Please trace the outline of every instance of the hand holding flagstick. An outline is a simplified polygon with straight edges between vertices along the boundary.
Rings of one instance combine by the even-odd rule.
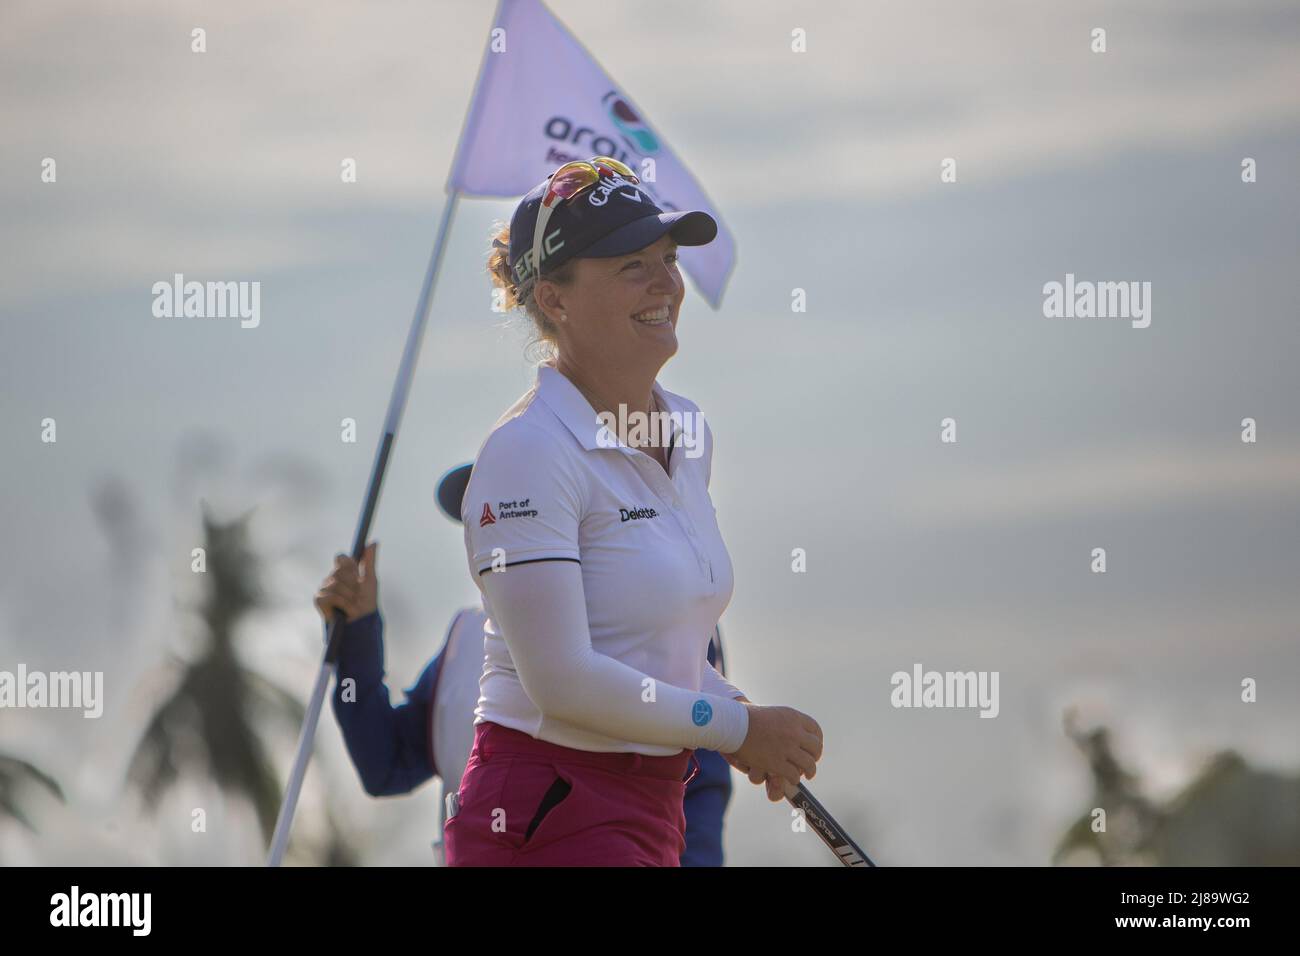
[[[348,624],[377,610],[378,605],[376,568],[377,554],[377,543],[373,542],[368,547],[360,564],[344,553],[336,555],[334,568],[324,581],[314,598],[315,605],[327,624],[337,611],[344,611]]]

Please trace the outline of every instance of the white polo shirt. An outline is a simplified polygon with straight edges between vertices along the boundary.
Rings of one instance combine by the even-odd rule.
[[[668,474],[649,454],[618,443],[579,390],[551,364],[542,364],[534,387],[501,417],[479,451],[461,506],[469,568],[483,595],[488,618],[485,628],[485,659],[474,723],[490,720],[547,741],[581,750],[671,755],[682,749],[613,738],[543,715],[522,688],[506,644],[495,624],[482,579],[494,568],[545,560],[566,560],[580,563],[592,648],[664,683],[732,699],[743,695],[706,663],[708,643],[733,591],[733,567],[718,528],[708,489],[713,439],[695,403],[653,384],[659,409],[689,416],[674,431],[687,442],[671,448]]]

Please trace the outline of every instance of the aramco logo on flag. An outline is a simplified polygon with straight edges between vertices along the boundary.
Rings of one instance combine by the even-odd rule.
[[[592,129],[589,121],[576,116],[557,114],[549,117],[543,126],[544,134],[550,140],[543,163],[548,167],[595,155],[606,155],[619,160],[640,171],[639,159],[657,154],[661,148],[660,142],[646,123],[618,90],[610,88],[599,101],[613,128]]]
[[[640,174],[641,181],[639,185],[662,210],[676,211],[681,207],[666,198],[656,184],[656,180],[645,175],[646,164],[640,161],[661,151],[659,140],[626,99],[616,89],[611,89],[600,98],[600,103],[614,128],[603,130],[593,129],[577,117],[558,114],[550,117],[544,125],[544,133],[549,141],[544,158],[545,165],[550,168],[594,155],[610,156],[630,166]]]
[[[565,163],[606,154],[636,169],[644,190],[665,212],[698,209],[708,213],[720,224],[717,237],[706,245],[682,250],[680,265],[712,307],[717,309],[735,261],[735,245],[722,217],[667,140],[655,131],[649,117],[540,0],[500,0],[447,186],[448,190],[465,196],[520,197]],[[502,142],[511,142],[511,149],[501,149]]]
[[[629,104],[615,91],[611,90],[601,99],[611,120],[623,135],[628,144],[644,156],[658,152],[660,147],[657,139]]]

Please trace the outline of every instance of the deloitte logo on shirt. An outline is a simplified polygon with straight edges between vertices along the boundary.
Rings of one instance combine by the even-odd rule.
[[[713,713],[711,705],[705,700],[701,699],[696,701],[693,706],[692,714],[692,718],[695,725],[702,727],[706,725],[711,721]]]
[[[633,520],[654,518],[659,516],[657,511],[652,508],[634,508],[632,509],[620,508],[621,523]]]

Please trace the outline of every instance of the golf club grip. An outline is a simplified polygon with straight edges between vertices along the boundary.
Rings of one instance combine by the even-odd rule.
[[[792,805],[803,812],[805,818],[825,844],[832,850],[843,865],[875,867],[876,865],[814,797],[804,785],[800,783],[794,796],[787,798]]]

